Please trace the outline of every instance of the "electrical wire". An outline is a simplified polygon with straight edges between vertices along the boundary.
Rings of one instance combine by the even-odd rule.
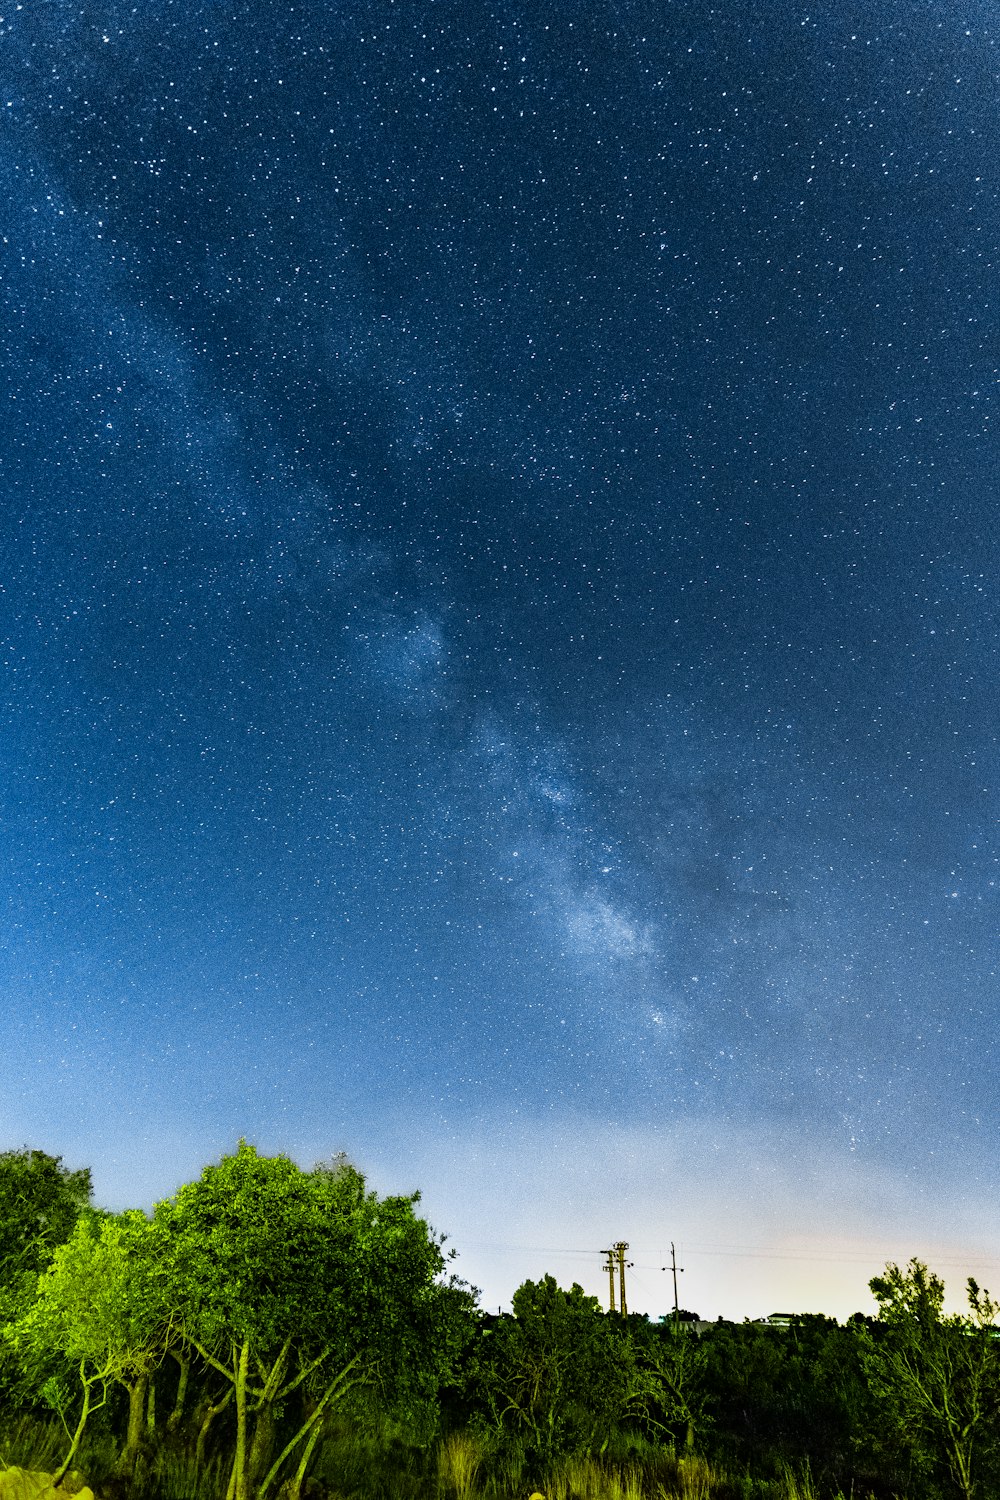
[[[725,1258],[749,1258],[823,1264],[876,1264],[880,1267],[898,1255],[899,1251],[883,1251],[844,1250],[830,1255],[741,1247],[686,1245],[684,1254]],[[606,1254],[606,1248],[576,1249],[565,1247],[518,1245],[479,1241],[466,1241],[468,1249],[492,1250],[508,1254],[548,1254],[589,1261],[594,1257]],[[961,1256],[930,1255],[927,1260],[933,1260],[935,1266],[950,1267],[988,1267],[1000,1270],[1000,1254],[984,1253]],[[652,1271],[670,1271],[670,1267],[651,1263],[633,1262],[634,1268]]]

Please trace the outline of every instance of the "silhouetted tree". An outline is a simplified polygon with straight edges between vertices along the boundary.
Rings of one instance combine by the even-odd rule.
[[[930,1473],[945,1481],[953,1494],[967,1500],[982,1490],[981,1473],[985,1471],[995,1479],[1000,1409],[1000,1362],[994,1327],[1000,1308],[970,1277],[967,1286],[969,1313],[962,1315],[944,1315],[944,1283],[917,1258],[904,1269],[889,1263],[884,1274],[869,1282],[879,1307],[878,1326],[860,1329],[864,1366],[872,1391],[900,1441]]]

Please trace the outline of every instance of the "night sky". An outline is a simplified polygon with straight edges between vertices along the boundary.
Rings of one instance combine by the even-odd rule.
[[[970,1270],[1000,1291],[996,1061],[1000,887],[997,653],[998,33],[993,0],[733,0],[360,0],[145,0],[10,4],[1,23],[2,380],[0,1145],[32,1144],[94,1169],[98,1202],[149,1206],[243,1136],[309,1164],[343,1149],[382,1191],[424,1190],[424,1207],[490,1305],[544,1270],[603,1292],[600,1250],[619,1237],[633,1246],[635,1307],[666,1310],[670,1240],[685,1264],[681,1301],[707,1316],[871,1306],[865,1283],[888,1259],[923,1254],[958,1287]]]

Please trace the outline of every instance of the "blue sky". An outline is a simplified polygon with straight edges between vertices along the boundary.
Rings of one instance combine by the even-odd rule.
[[[308,1162],[344,1149],[384,1191],[417,1186],[490,1306],[545,1269],[602,1291],[599,1252],[611,1237],[636,1245],[636,1305],[662,1311],[668,1243],[681,1246],[688,1305],[742,1316],[789,1304],[851,1312],[886,1259],[919,1254],[990,1283],[997,1109],[991,1052],[997,1013],[996,439],[996,29],[991,7],[761,5],[753,15],[705,4],[335,6],[309,0],[274,15],[254,3],[15,11],[3,24],[4,357],[2,639],[3,937],[0,1133],[93,1166],[101,1202],[150,1203],[244,1136]]]

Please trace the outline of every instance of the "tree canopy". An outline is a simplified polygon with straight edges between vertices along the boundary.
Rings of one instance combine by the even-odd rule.
[[[899,1441],[911,1448],[920,1466],[943,1480],[955,1495],[967,1500],[982,1492],[981,1473],[988,1465],[995,1479],[1000,1446],[997,1423],[1000,1416],[1000,1373],[994,1327],[1000,1308],[970,1277],[967,1283],[968,1314],[944,1314],[944,1282],[915,1257],[905,1269],[891,1263],[869,1283],[880,1309],[877,1327],[864,1333],[864,1361],[871,1390],[888,1417]]]
[[[62,1159],[38,1150],[26,1148],[0,1152],[0,1293],[11,1290],[24,1276],[37,1274],[49,1261],[56,1247],[68,1239],[79,1214],[90,1202],[92,1189],[90,1168],[72,1170],[62,1165]]]
[[[440,1241],[414,1211],[418,1196],[377,1198],[358,1171],[344,1162],[305,1171],[285,1156],[265,1157],[243,1141],[235,1151],[155,1209],[154,1222],[169,1246],[169,1296],[179,1334],[233,1387],[237,1424],[233,1500],[270,1492],[282,1462],[307,1442],[324,1409],[358,1386],[413,1417],[432,1403],[456,1356],[472,1309],[471,1296],[457,1283],[443,1279],[447,1263]],[[263,1472],[276,1409],[298,1390],[309,1396],[309,1411],[277,1464]]]
[[[401,1493],[472,1497],[472,1474],[486,1475],[484,1496],[540,1490],[597,1494],[616,1465],[646,1465],[646,1496],[693,1492],[704,1480],[706,1457],[723,1464],[748,1494],[789,1477],[788,1493],[905,1495],[908,1500],[984,1500],[1000,1491],[1000,1307],[970,1279],[965,1312],[946,1314],[943,1282],[919,1260],[887,1268],[870,1282],[880,1313],[841,1325],[819,1315],[797,1317],[789,1327],[661,1321],[608,1313],[577,1284],[566,1290],[547,1274],[516,1289],[508,1315],[477,1314],[472,1292],[451,1276],[442,1240],[420,1215],[418,1194],[379,1197],[344,1157],[305,1170],[285,1155],[266,1156],[244,1141],[152,1211],[112,1214],[89,1207],[90,1177],[41,1152],[6,1152],[0,1159],[0,1241],[5,1279],[0,1281],[1,1408],[42,1420],[63,1454],[58,1473],[100,1451],[111,1454],[101,1475],[124,1500],[200,1492],[238,1500],[299,1500],[304,1486],[373,1500],[394,1490],[401,1453],[411,1472]]]

